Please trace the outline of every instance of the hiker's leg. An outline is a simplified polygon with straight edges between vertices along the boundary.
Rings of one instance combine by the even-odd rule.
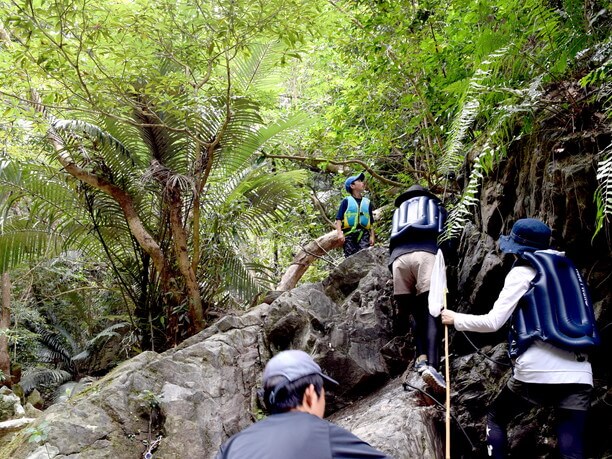
[[[586,421],[589,407],[590,409],[593,387],[587,384],[562,384],[557,386],[558,390],[561,391],[559,400],[554,403],[557,410],[557,437],[560,454],[563,459],[580,459],[584,457],[584,440]]]
[[[428,318],[430,315],[428,310],[427,297],[424,295],[417,295],[414,300],[411,309],[415,324],[414,334],[417,360],[418,362],[424,355],[426,360],[429,358],[428,353]]]
[[[507,451],[507,426],[510,420],[512,419],[520,412],[528,409],[530,405],[525,399],[511,391],[506,385],[494,401],[487,415],[486,436],[487,450],[488,456],[497,459],[502,459],[506,457]]]
[[[439,369],[440,356],[439,352],[440,344],[442,337],[442,325],[440,316],[434,317],[429,313],[428,298],[429,292],[425,292],[418,297],[424,297],[420,300],[426,305],[427,313],[425,332],[426,352],[429,364],[437,370]]]
[[[414,304],[414,287],[416,280],[411,270],[411,265],[410,261],[411,253],[400,256],[394,260],[391,268],[393,276],[393,292],[397,307],[397,318],[396,323],[398,331],[403,330],[403,334],[407,333],[409,328],[415,328],[410,326],[412,311],[411,311]]]
[[[370,231],[368,230],[360,230],[361,235],[359,241],[358,240],[359,251],[370,247],[370,241],[369,243],[370,237]]]
[[[424,251],[415,252],[416,276],[416,288],[419,319],[417,326],[421,334],[422,349],[421,353],[426,355],[430,365],[437,370],[439,359],[438,343],[439,339],[438,335],[437,324],[441,319],[434,319],[429,313],[428,298],[430,287],[431,275],[435,261],[435,255]]]
[[[582,459],[584,456],[584,434],[587,416],[587,411],[581,410],[557,409],[558,418],[557,431],[558,445],[561,458],[566,459]]]
[[[397,295],[394,295],[395,305],[395,312],[393,326],[395,334],[400,335],[406,335],[411,328],[411,322],[410,307],[414,300],[414,296],[409,294],[401,294]]]
[[[345,239],[343,248],[345,257],[348,257],[359,251],[358,240],[357,242],[356,233],[345,234]]]

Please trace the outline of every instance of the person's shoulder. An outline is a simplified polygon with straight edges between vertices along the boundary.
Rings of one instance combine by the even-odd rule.
[[[520,264],[512,267],[508,273],[506,277],[506,283],[527,282],[531,281],[535,276],[537,272],[535,268],[528,264]]]
[[[346,458],[350,457],[356,459],[391,459],[388,455],[375,449],[371,445],[344,428],[328,421],[322,420],[328,424],[333,457]]]

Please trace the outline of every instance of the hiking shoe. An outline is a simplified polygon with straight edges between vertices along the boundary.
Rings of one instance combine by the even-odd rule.
[[[427,360],[422,360],[417,362],[416,362],[414,367],[418,374],[422,375],[425,370],[429,367],[429,364]]]
[[[443,376],[434,368],[430,366],[428,366],[423,372],[421,376],[425,383],[433,390],[438,393],[444,393],[446,390],[446,384]]]

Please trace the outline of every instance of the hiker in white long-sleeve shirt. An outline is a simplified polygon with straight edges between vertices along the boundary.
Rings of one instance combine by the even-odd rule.
[[[591,344],[595,345],[598,339],[591,310],[587,310],[592,323],[586,323],[587,337],[569,339],[551,325],[551,333],[540,337],[535,329],[516,334],[510,344],[511,355],[515,357],[513,374],[490,408],[487,418],[487,441],[489,457],[504,458],[507,453],[507,425],[518,413],[527,411],[535,405],[553,406],[557,411],[557,424],[558,446],[562,458],[584,458],[584,431],[593,385],[592,369],[585,350]],[[544,259],[568,261],[564,254],[549,249],[551,229],[540,220],[528,218],[519,220],[514,224],[510,235],[501,237],[499,246],[504,253],[516,254],[516,262],[506,277],[503,288],[490,311],[482,315],[465,314],[446,309],[442,311],[442,322],[460,331],[485,332],[496,332],[522,307],[531,308],[530,313],[537,309],[541,315],[546,310],[540,303],[545,303],[551,299],[547,292],[533,294],[536,290],[535,281],[547,275],[554,276],[556,272],[540,273],[533,265],[533,261],[540,256]],[[570,307],[590,308],[590,298],[584,305],[579,301],[581,296],[585,296],[586,286],[580,283],[581,291],[576,292],[577,301],[566,301]],[[513,318],[513,328],[529,326],[529,321],[516,322]],[[553,308],[564,302],[553,298]],[[566,327],[575,327],[574,323],[567,323]],[[552,340],[549,336],[559,337]]]

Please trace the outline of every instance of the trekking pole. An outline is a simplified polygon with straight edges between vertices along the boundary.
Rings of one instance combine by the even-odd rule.
[[[445,334],[444,338],[445,344],[445,368],[446,390],[446,400],[445,404],[446,412],[445,420],[446,428],[446,459],[450,459],[450,422],[451,418],[450,413],[450,373],[449,368],[450,364],[449,359],[448,326],[449,325],[445,325]]]

